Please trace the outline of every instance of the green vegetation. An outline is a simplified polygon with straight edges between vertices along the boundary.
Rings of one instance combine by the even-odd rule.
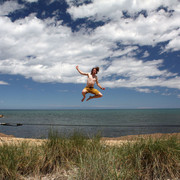
[[[4,180],[19,179],[23,179],[26,177],[40,177],[51,174],[55,174],[60,177],[65,177],[62,179],[95,180],[99,180],[134,179],[136,180],[141,179],[145,180],[154,179],[164,180],[165,179],[180,179],[180,146],[179,141],[175,136],[167,139],[142,139],[135,142],[130,142],[120,146],[110,146],[106,145],[100,141],[100,137],[96,136],[90,139],[83,135],[76,132],[70,137],[64,137],[55,132],[51,132],[47,141],[46,141],[40,145],[31,145],[27,142],[15,145],[9,145],[5,143],[0,146],[0,179]],[[64,172],[66,172],[66,176],[64,176]]]

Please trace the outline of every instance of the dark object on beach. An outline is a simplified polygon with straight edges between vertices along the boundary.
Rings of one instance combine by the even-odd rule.
[[[22,126],[24,124],[16,123],[0,123],[0,125],[7,126]]]
[[[0,118],[3,118],[4,116],[5,115],[0,115]]]

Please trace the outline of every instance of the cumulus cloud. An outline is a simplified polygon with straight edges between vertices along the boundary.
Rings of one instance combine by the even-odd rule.
[[[150,77],[159,76],[157,77],[164,76],[162,77],[168,76],[172,76],[176,74],[169,73],[165,70],[159,70],[158,68],[162,63],[164,61],[160,60],[156,60],[144,62],[142,60],[138,60],[131,58],[126,57],[122,57],[121,59],[114,60],[109,67],[105,70],[105,74],[111,74],[115,73],[115,74],[127,77],[134,77],[132,78],[138,77],[142,78],[143,77]]]
[[[43,21],[33,16],[13,22],[7,17],[0,17],[0,34],[6,34],[6,36],[1,35],[0,44],[1,55],[0,60],[0,71],[4,73],[13,74],[21,74],[28,78],[32,77],[34,80],[42,82],[74,82],[75,66],[78,62],[84,70],[89,70],[89,67],[87,65],[87,60],[90,67],[98,62],[98,65],[103,65],[104,63],[102,59],[110,55],[111,51],[104,47],[102,43],[91,43],[91,38],[86,35],[83,35],[83,33],[72,33],[71,28],[61,25],[61,21],[55,23],[57,24],[52,26],[53,20],[47,20]],[[80,82],[81,78],[77,81]]]
[[[77,64],[82,71],[89,72],[93,66],[100,66],[99,78],[104,86],[109,87],[125,87],[136,88],[142,92],[148,92],[148,87],[159,86],[180,89],[180,78],[177,73],[172,73],[165,69],[161,68],[164,62],[163,59],[153,59],[146,61],[137,58],[138,53],[142,52],[141,47],[145,45],[154,46],[161,42],[170,41],[164,49],[173,51],[177,50],[179,29],[179,14],[177,1],[173,0],[147,1],[129,1],[117,1],[113,0],[109,1],[102,0],[102,1],[95,0],[91,3],[78,6],[74,6],[73,2],[68,0],[70,7],[68,11],[75,21],[78,18],[88,18],[92,21],[102,20],[106,23],[93,29],[84,28],[80,26],[79,31],[73,32],[70,26],[65,25],[62,20],[57,21],[56,18],[38,19],[34,13],[27,17],[12,22],[10,18],[4,16],[0,16],[0,72],[7,74],[19,74],[39,82],[81,83],[85,82],[86,78],[79,75],[75,68]],[[159,6],[165,6],[175,11],[167,11],[164,9],[157,11]],[[135,17],[141,9],[147,11],[147,17],[142,14]],[[128,11],[129,15],[127,19],[123,17],[123,11]],[[149,53],[145,50],[142,57],[148,57]],[[12,11],[8,9],[5,14]],[[77,2],[82,4],[82,0]],[[16,2],[17,7],[13,9],[19,8]],[[4,3],[0,7],[5,6]],[[159,24],[161,21],[161,27]]]
[[[178,0],[157,0],[159,1],[153,0],[149,1],[139,0],[128,0],[124,1],[110,0],[111,1],[104,0],[98,1],[100,0],[93,0],[92,3],[88,4],[84,4],[80,6],[73,6],[75,1],[71,0],[67,0],[67,1],[70,5],[71,6],[68,11],[70,12],[75,19],[80,18],[96,16],[97,19],[111,18],[112,20],[116,20],[120,18],[122,15],[122,11],[128,11],[129,15],[133,15],[143,10],[145,10],[148,12],[152,11],[162,6],[171,8],[175,9],[178,4]],[[83,2],[79,0],[77,4],[81,4]]]
[[[98,28],[96,31],[97,34],[101,34],[103,38],[108,40],[119,41],[124,44],[130,44],[149,45],[154,46],[158,43],[168,41],[174,41],[179,35],[180,29],[179,31],[180,24],[179,19],[180,11],[179,13],[180,6],[178,0],[173,0],[147,1],[140,0],[126,1],[117,1],[113,0],[109,1],[104,0],[100,1],[98,0],[94,0],[93,3],[88,4],[84,4],[80,6],[71,6],[68,11],[74,19],[83,18],[88,18],[92,19],[92,16],[97,21],[106,19],[110,21],[103,26]],[[124,18],[122,11],[127,11],[130,17]],[[138,17],[137,14],[144,10],[147,14],[147,16],[140,14]],[[168,10],[174,10],[172,11],[168,11],[162,8],[158,11],[156,10],[160,7],[168,7]],[[175,48],[175,44],[171,42],[172,46],[171,49]],[[67,0],[71,5],[72,1]]]
[[[174,51],[180,51],[180,36],[176,37],[176,38],[171,40],[166,47],[164,51],[169,51],[167,50]],[[180,29],[179,32],[180,34]]]
[[[15,1],[6,1],[1,5],[0,3],[0,16],[8,15],[9,13],[22,8],[25,6],[19,4]]]

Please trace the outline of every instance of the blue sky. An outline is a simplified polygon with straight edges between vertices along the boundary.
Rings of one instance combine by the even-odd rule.
[[[5,1],[0,0],[0,7],[0,109],[37,109],[106,108],[180,108],[180,20],[180,4],[178,0],[123,0],[91,0],[11,0]],[[106,91],[100,90],[103,94],[103,98],[81,102],[82,97],[81,92],[86,83],[86,77],[79,74],[76,69],[76,65],[79,65],[80,70],[84,72],[90,72],[93,67],[100,66],[100,71],[98,76],[101,86],[106,88]]]

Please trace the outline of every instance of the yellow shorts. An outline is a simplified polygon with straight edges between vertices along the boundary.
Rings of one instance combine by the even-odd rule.
[[[92,87],[86,87],[82,90],[86,90],[88,92],[86,93],[91,93],[97,95],[99,95],[100,92],[96,89]]]

